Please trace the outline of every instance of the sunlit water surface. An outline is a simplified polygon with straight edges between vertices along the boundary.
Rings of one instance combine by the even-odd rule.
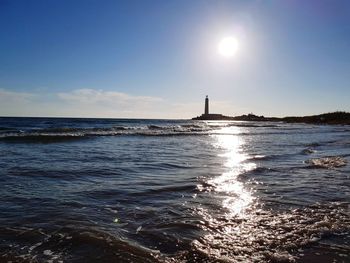
[[[0,210],[0,261],[25,262],[350,262],[350,126],[318,126],[298,124],[238,122],[207,122],[152,120],[51,119],[40,118],[0,118]]]

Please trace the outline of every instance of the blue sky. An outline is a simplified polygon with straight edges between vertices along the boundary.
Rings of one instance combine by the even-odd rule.
[[[189,118],[203,113],[205,95],[209,95],[212,112],[234,115],[253,112],[260,115],[275,116],[315,114],[338,110],[350,111],[350,1],[301,0],[267,1],[258,0],[252,1],[142,1],[38,0],[0,0],[0,116],[57,116],[159,118]],[[217,46],[221,39],[232,35],[239,41],[239,49],[234,57],[227,59],[218,53]]]

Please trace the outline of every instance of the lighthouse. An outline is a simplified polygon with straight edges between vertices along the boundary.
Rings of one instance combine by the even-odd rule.
[[[200,116],[198,116],[191,119],[193,120],[233,120],[233,117],[225,116],[221,114],[209,113],[209,100],[208,95],[206,95],[205,100],[205,104],[204,113]]]
[[[209,115],[209,101],[208,94],[205,99],[205,108],[204,115]]]

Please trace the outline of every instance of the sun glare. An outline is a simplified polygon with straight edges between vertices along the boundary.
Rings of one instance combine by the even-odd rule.
[[[238,50],[238,46],[239,46],[237,39],[233,37],[225,37],[219,42],[218,47],[218,52],[223,56],[228,58],[234,56]]]

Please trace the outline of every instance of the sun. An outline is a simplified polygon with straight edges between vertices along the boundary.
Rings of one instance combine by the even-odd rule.
[[[237,53],[239,46],[237,39],[233,37],[225,37],[219,42],[218,47],[218,53],[227,58],[234,56]]]

